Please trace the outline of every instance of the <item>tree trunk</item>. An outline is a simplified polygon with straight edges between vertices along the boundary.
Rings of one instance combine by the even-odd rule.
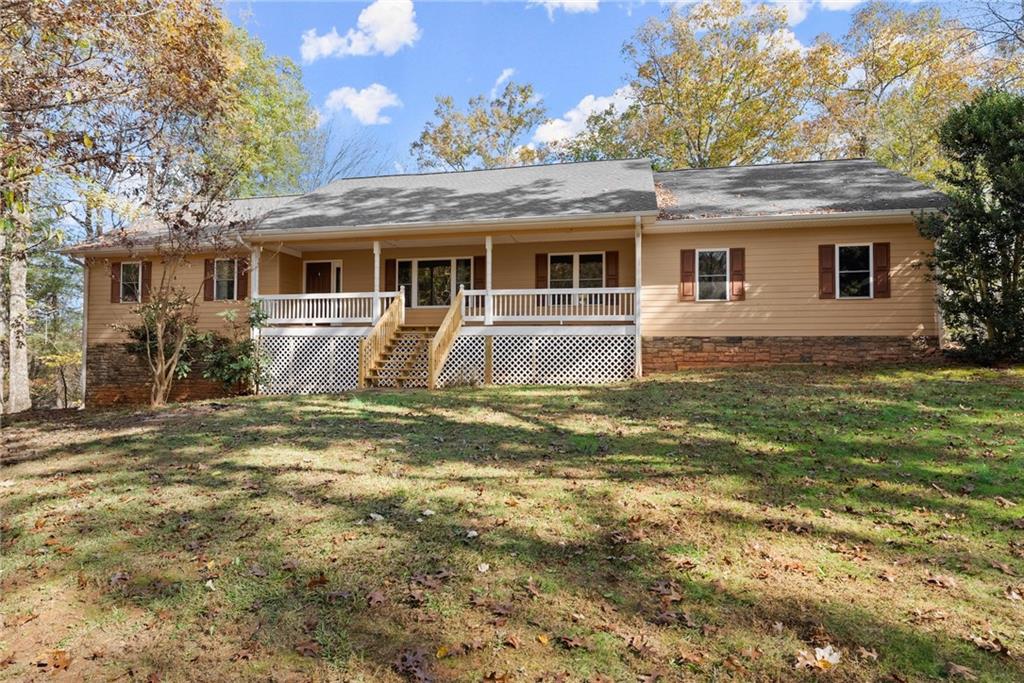
[[[7,248],[7,237],[1,222],[0,224],[0,298],[4,303],[0,310],[0,416],[4,415],[5,409],[6,384],[5,379],[6,358],[2,351],[2,342],[7,339],[7,323],[9,312],[9,299],[6,295],[7,275],[8,271],[7,264],[8,259]]]
[[[28,325],[27,294],[27,229],[28,217],[20,211],[16,216],[11,242],[9,272],[10,285],[9,300],[9,382],[10,388],[7,410],[12,413],[28,410],[32,407],[30,391],[27,335]]]

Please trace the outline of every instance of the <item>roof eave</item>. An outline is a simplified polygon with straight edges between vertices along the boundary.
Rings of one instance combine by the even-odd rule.
[[[917,215],[937,212],[942,209],[935,207],[923,207],[903,209],[814,213],[695,218],[659,219],[652,226],[645,228],[644,232],[650,234],[765,229],[804,228],[841,222],[848,225],[894,222],[911,223]]]
[[[642,218],[656,218],[660,212],[657,208],[639,211],[592,213],[569,216],[533,216],[513,218],[480,219],[461,221],[431,221],[399,223],[365,224],[354,226],[319,226],[307,228],[293,228],[281,230],[254,230],[246,235],[247,241],[252,242],[267,239],[279,240],[285,238],[306,237],[326,234],[335,237],[367,237],[384,236],[399,233],[415,233],[443,229],[455,232],[466,232],[498,226],[509,226],[522,229],[570,226],[586,222],[610,220],[627,220],[638,216]]]

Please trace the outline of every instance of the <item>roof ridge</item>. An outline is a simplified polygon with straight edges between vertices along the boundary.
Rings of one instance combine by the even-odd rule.
[[[661,171],[654,171],[655,175],[662,173],[674,173],[690,171],[702,171],[732,169],[745,169],[767,167],[788,166],[818,164],[844,162],[870,162],[879,165],[877,161],[863,157],[857,157],[853,158],[822,159],[810,160],[805,160],[785,162],[773,162],[753,164],[732,165],[705,167],[692,167],[669,169]]]

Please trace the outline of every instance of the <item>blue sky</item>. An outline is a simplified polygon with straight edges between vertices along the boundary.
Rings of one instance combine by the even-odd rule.
[[[543,0],[532,2],[449,2],[401,0],[350,2],[266,2],[241,0],[226,3],[228,14],[261,38],[271,53],[289,56],[302,66],[304,83],[321,115],[334,120],[334,128],[342,134],[369,134],[384,147],[395,171],[415,170],[408,148],[431,116],[435,94],[449,94],[462,104],[473,95],[490,92],[502,76],[533,84],[556,122],[536,132],[538,140],[547,141],[575,131],[590,109],[621,101],[628,71],[619,49],[646,18],[664,13],[668,5],[658,2],[599,2],[595,0]],[[844,34],[859,1],[853,0],[780,0],[789,9],[790,27],[796,40],[809,45],[819,33]]]

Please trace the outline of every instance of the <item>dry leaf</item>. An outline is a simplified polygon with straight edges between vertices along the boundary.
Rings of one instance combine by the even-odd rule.
[[[978,678],[975,672],[970,668],[953,663],[949,663],[947,670],[949,678],[957,678],[969,681],[977,681]]]
[[[957,582],[955,578],[949,575],[941,575],[929,573],[925,579],[926,583],[944,588],[951,589],[957,587]]]

